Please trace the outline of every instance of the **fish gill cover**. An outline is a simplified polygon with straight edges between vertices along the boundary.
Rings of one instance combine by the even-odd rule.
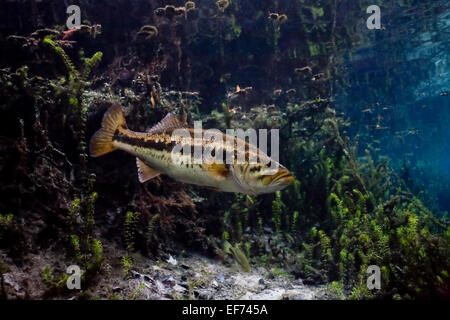
[[[77,25],[77,10],[60,1],[7,1],[0,3],[0,270],[2,299],[163,299],[450,299],[450,229],[447,213],[450,209],[449,98],[450,9],[447,1],[416,0],[388,1],[245,0],[159,1],[72,1],[81,14]],[[171,112],[191,126],[201,120],[204,129],[279,129],[279,162],[289,169],[296,181],[282,190],[257,196],[243,192],[226,193],[184,183],[150,167],[156,151],[148,151],[149,158],[137,158],[120,150],[94,159],[89,153],[89,142],[113,105],[119,105],[128,129],[142,134]],[[245,165],[240,173],[230,164],[200,169],[226,178],[242,187],[248,186]],[[367,21],[375,11],[366,9],[375,4],[381,13],[381,25]],[[111,139],[124,126],[116,126],[100,138]],[[103,151],[113,150],[109,140],[101,140]],[[381,281],[367,282],[372,269]]]

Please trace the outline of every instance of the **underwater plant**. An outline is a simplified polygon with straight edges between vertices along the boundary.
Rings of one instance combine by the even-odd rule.
[[[233,246],[226,240],[224,240],[223,245],[223,251],[228,254],[232,254],[233,257],[238,264],[242,269],[245,272],[251,272],[251,268],[247,258],[244,253],[239,247],[237,244]]]
[[[158,29],[156,26],[150,25],[144,25],[146,26],[142,26],[136,35],[138,37],[144,37],[145,40],[148,40],[158,35]]]
[[[125,226],[125,230],[124,234],[126,247],[129,252],[130,250],[130,252],[134,250],[135,236],[136,232],[137,224],[139,220],[140,213],[138,212],[134,212],[128,211],[126,214],[124,226]]]
[[[194,1],[188,1],[185,3],[185,7],[186,11],[188,11],[192,10],[196,8],[196,5]]]
[[[224,12],[227,7],[228,7],[230,3],[229,0],[218,0],[216,3],[217,7],[220,11]]]

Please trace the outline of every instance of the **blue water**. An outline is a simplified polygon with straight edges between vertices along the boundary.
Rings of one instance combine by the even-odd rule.
[[[394,167],[400,168],[407,166],[411,174],[416,177],[424,189],[428,190],[436,197],[441,209],[450,211],[450,196],[448,192],[450,184],[450,95],[446,95],[450,88],[450,9],[448,1],[435,1],[433,5],[420,6],[404,11],[398,6],[387,7],[386,14],[382,16],[383,30],[368,31],[360,28],[369,40],[356,45],[350,52],[342,52],[339,57],[342,61],[342,82],[336,82],[335,96],[337,108],[344,111],[352,122],[349,132],[354,137],[360,134],[360,152],[367,148],[389,157]]]

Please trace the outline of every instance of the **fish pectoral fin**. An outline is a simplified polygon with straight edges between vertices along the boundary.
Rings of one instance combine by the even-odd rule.
[[[159,175],[161,172],[150,167],[144,163],[141,159],[137,158],[136,159],[139,180],[142,184],[143,183]]]
[[[225,164],[222,164],[212,163],[210,164],[202,164],[202,167],[205,171],[216,179],[220,181],[224,181],[229,173],[229,170]]]
[[[231,164],[230,168],[230,171],[232,175],[233,180],[235,183],[235,184],[241,193],[245,194],[249,194],[249,191],[247,187],[242,183],[238,177],[237,178],[236,172],[233,166]]]
[[[168,113],[161,121],[152,127],[146,130],[147,133],[157,133],[166,130],[180,128],[185,128],[186,126],[176,115],[172,113]]]

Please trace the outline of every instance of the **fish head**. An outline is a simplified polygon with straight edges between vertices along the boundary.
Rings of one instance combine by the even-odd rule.
[[[282,165],[278,164],[272,168],[268,165],[255,164],[249,166],[247,170],[245,170],[244,177],[244,181],[249,190],[251,190],[253,194],[262,194],[275,192],[285,188],[294,182],[295,180],[290,171]]]

